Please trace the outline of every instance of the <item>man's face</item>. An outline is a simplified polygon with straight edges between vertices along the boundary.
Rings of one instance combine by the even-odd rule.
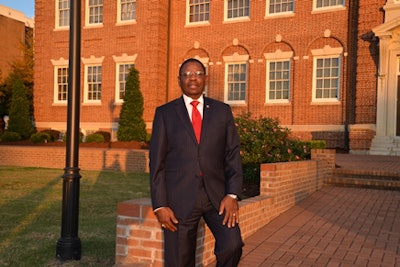
[[[195,62],[188,62],[182,68],[178,78],[178,83],[181,88],[183,93],[193,99],[197,99],[201,96],[203,92],[208,78],[205,74],[202,67],[199,63]]]

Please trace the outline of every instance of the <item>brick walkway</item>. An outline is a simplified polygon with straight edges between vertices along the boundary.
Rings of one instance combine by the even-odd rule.
[[[240,267],[275,266],[400,266],[400,191],[382,190],[346,187],[336,187],[328,186],[315,193],[275,219],[252,236],[245,240],[245,245]],[[338,154],[335,163],[343,169],[389,174],[393,176],[400,176],[400,157],[373,156],[359,155]]]

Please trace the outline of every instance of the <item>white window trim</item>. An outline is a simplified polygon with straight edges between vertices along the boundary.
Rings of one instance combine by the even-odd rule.
[[[227,17],[228,13],[227,8],[228,10],[228,5],[227,0],[224,0],[224,23],[237,22],[241,22],[250,21],[251,4],[251,0],[250,2],[249,11],[249,16],[238,17],[234,18],[229,18]]]
[[[190,22],[190,0],[186,0],[186,21],[185,26],[205,26],[210,25],[210,21],[209,20],[205,21],[194,22]],[[211,5],[211,0],[209,3],[210,7]],[[210,14],[209,12],[209,16],[210,18]]]
[[[137,54],[136,54],[129,56],[125,53],[121,55],[123,56],[113,56],[114,61],[116,64],[115,63],[116,68],[115,73],[116,73],[115,80],[115,100],[114,100],[116,104],[121,104],[123,103],[123,99],[119,99],[119,89],[120,91],[119,84],[119,65],[124,64],[134,64],[135,66],[136,57],[137,59]]]
[[[95,27],[101,27],[103,26],[104,18],[104,12],[103,15],[103,22],[101,23],[89,23],[90,12],[89,11],[89,0],[86,0],[85,3],[85,28],[88,27],[92,28]],[[103,13],[104,11],[104,1],[103,3]]]
[[[323,48],[324,49],[319,49],[311,50],[311,54],[313,55],[313,62],[312,95],[312,102],[315,103],[336,103],[340,102],[340,95],[342,76],[342,60],[343,48],[341,47],[333,48],[328,45]],[[322,59],[324,58],[338,58],[339,60],[339,79],[337,97],[335,98],[316,98],[316,65],[317,59]]]
[[[137,23],[136,19],[130,20],[126,20],[122,21],[121,18],[121,0],[118,0],[117,7],[117,18],[116,22],[117,21],[116,25],[120,25],[135,24]],[[136,11],[136,18],[137,16],[137,10]],[[136,0],[135,2],[137,2]],[[137,6],[135,7],[137,8]]]
[[[67,30],[69,29],[69,25],[67,26],[60,26],[59,23],[59,1],[57,0],[55,2],[55,29],[58,30]]]
[[[101,104],[101,100],[89,100],[88,97],[88,80],[87,82],[88,68],[90,66],[97,66],[102,65],[104,58],[104,56],[97,58],[93,56],[89,57],[91,58],[82,58],[82,61],[84,65],[84,99],[83,103],[88,104]],[[102,72],[102,76],[103,78],[103,74]]]
[[[248,77],[249,59],[249,55],[240,55],[236,53],[231,56],[224,56],[223,59],[225,64],[224,77],[224,102],[234,105],[241,105],[246,104],[247,99],[248,81]],[[228,78],[228,65],[230,64],[246,64],[247,68],[246,69],[246,93],[245,100],[237,100],[231,101],[233,100],[228,100],[228,86],[227,82]]]
[[[292,51],[282,52],[281,50],[277,50],[273,53],[264,53],[264,57],[266,60],[266,99],[266,103],[269,104],[280,104],[285,103],[285,104],[290,102],[290,93],[292,89],[292,82],[291,78],[292,70],[292,65],[291,58],[293,57],[293,53]],[[289,61],[290,64],[289,69],[289,99],[280,99],[278,100],[269,98],[269,63],[272,61]]]
[[[326,7],[317,8],[317,0],[313,0],[313,5],[312,14],[314,13],[323,12],[327,12],[336,11],[345,10],[346,8],[346,2],[344,1],[343,5],[338,5]]]
[[[57,73],[58,68],[68,68],[69,66],[69,62],[68,60],[61,57],[60,59],[56,60],[51,60],[51,62],[54,68],[54,75],[53,100],[53,104],[58,105],[58,104],[63,105],[67,105],[68,100],[63,101],[59,101],[58,98],[58,85],[57,81],[58,77],[58,71]]]
[[[278,17],[285,17],[294,16],[295,5],[296,3],[295,1],[293,2],[294,6],[293,11],[288,11],[276,13],[271,13],[270,15],[269,8],[270,0],[267,0],[266,3],[266,9],[265,18]]]

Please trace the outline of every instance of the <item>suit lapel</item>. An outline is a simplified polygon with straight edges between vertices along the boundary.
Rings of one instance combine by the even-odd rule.
[[[178,117],[182,123],[183,126],[188,133],[196,144],[197,144],[196,136],[195,135],[192,124],[189,117],[188,112],[185,105],[183,98],[183,96],[176,101],[175,106],[176,113],[178,114]]]
[[[212,117],[213,107],[210,101],[207,97],[204,97],[204,103],[203,116],[202,129],[201,136],[202,136],[201,140],[205,140],[207,139],[202,137],[204,136],[204,137],[206,136],[210,126]]]

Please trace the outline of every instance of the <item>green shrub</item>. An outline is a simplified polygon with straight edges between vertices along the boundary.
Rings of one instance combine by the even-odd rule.
[[[103,136],[104,140],[104,142],[110,142],[111,138],[111,134],[109,132],[105,131],[99,131],[95,132],[95,134],[99,134]]]
[[[30,103],[27,97],[27,89],[21,79],[17,79],[13,84],[12,89],[11,104],[10,102],[9,115],[8,130],[12,132],[16,132],[20,134],[21,139],[28,139],[35,130],[32,123],[30,113]]]
[[[305,142],[309,145],[310,149],[325,149],[326,147],[326,141],[324,140],[310,140],[312,141],[307,141]]]
[[[124,101],[121,108],[119,124],[117,132],[117,139],[120,141],[145,141],[147,134],[146,129],[146,125],[143,118],[143,107],[144,103],[143,96],[140,90],[140,85],[139,74],[138,70],[133,67],[130,71],[127,78],[125,89],[125,93],[123,99]]]
[[[7,142],[11,142],[18,141],[22,140],[22,138],[20,134],[16,132],[6,131],[5,131],[2,136],[2,141]]]
[[[50,135],[51,138],[52,139],[47,141],[53,142],[58,140],[60,136],[60,131],[52,129],[45,129],[47,130],[43,130],[40,132],[47,133]]]
[[[259,181],[260,164],[265,163],[283,162],[310,159],[310,147],[308,143],[295,139],[290,137],[290,129],[279,126],[279,121],[276,119],[259,117],[258,119],[251,118],[250,114],[244,114],[235,118],[237,128],[240,140],[242,164],[243,164],[244,179]]]
[[[84,136],[82,132],[80,132],[79,135],[79,143],[82,143],[83,142],[83,138]],[[63,142],[67,142],[67,133],[65,133],[62,138]]]
[[[104,136],[102,134],[96,133],[92,133],[94,134],[90,134],[86,136],[86,138],[85,142],[88,143],[104,143],[105,141]]]
[[[280,127],[277,119],[259,117],[259,119],[254,119],[250,117],[250,114],[243,114],[235,119],[240,139],[242,162],[245,163],[264,163],[283,162],[297,160],[309,159],[309,147],[307,143],[290,137],[290,131],[288,128]]]
[[[30,140],[34,143],[44,143],[51,142],[52,137],[49,133],[45,132],[39,132],[31,135]]]

